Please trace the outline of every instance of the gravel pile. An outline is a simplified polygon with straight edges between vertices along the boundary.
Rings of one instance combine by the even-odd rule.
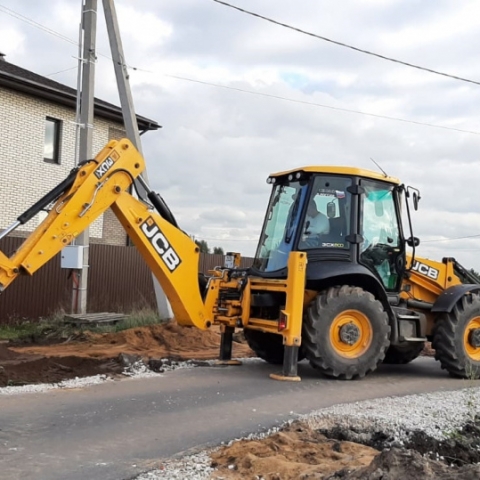
[[[439,440],[448,438],[452,432],[461,428],[466,422],[474,419],[476,415],[480,415],[480,387],[472,387],[456,391],[440,392],[399,397],[391,397],[340,405],[316,411],[308,415],[298,415],[294,418],[307,422],[314,429],[328,430],[339,425],[348,428],[358,433],[358,440],[361,440],[361,436],[380,431],[386,432],[392,439],[392,446],[403,446],[414,431],[421,431]],[[207,480],[212,472],[209,450],[177,460],[163,462],[162,468],[142,474],[135,480],[174,480],[178,479],[199,480]],[[281,427],[277,427],[267,432],[249,435],[243,439],[262,439],[278,431]],[[240,439],[234,439],[229,445]],[[293,419],[286,422],[291,423]]]
[[[387,433],[393,439],[392,446],[401,446],[410,438],[412,431],[419,430],[438,440],[443,440],[469,420],[473,421],[476,415],[480,413],[480,388],[466,388],[461,390],[450,392],[439,392],[401,397],[390,397],[382,399],[339,405],[317,411],[302,417],[313,429],[328,430],[335,426],[340,426],[360,431],[373,429]]]

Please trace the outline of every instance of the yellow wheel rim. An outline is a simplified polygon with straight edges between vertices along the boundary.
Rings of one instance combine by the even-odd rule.
[[[471,360],[476,361],[480,361],[480,347],[475,347],[471,342],[471,336],[476,329],[480,329],[480,317],[473,317],[468,323],[465,329],[464,334],[464,347],[467,354]]]
[[[346,310],[339,314],[333,321],[330,327],[330,342],[335,352],[339,355],[345,358],[357,358],[364,354],[370,346],[373,338],[372,326],[367,316],[360,311],[351,309],[353,310]]]

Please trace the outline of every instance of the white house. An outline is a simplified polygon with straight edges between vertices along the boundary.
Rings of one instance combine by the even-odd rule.
[[[5,54],[0,54],[0,231],[14,222],[18,216],[64,179],[74,166],[76,90],[5,61]],[[122,113],[121,108],[95,98],[93,140],[93,153],[97,152],[110,140],[125,136]],[[127,245],[127,236],[110,209],[90,227],[90,242],[118,245]],[[138,126],[141,132],[160,129],[160,125],[147,118],[137,116]],[[10,236],[24,236],[38,225],[40,218],[35,218],[15,231]]]

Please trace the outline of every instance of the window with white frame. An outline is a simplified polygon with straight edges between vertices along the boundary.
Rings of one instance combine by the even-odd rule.
[[[60,148],[61,130],[62,124],[61,120],[49,117],[46,117],[45,122],[44,155],[43,153],[44,161],[51,163],[60,164]]]

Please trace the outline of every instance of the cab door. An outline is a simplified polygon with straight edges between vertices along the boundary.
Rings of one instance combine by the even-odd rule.
[[[360,248],[360,256],[359,261],[372,271],[381,281],[387,291],[399,291],[405,262],[405,247],[401,228],[400,215],[396,192],[394,185],[368,180],[360,180],[364,192],[361,196],[360,221],[360,232],[363,238]]]

